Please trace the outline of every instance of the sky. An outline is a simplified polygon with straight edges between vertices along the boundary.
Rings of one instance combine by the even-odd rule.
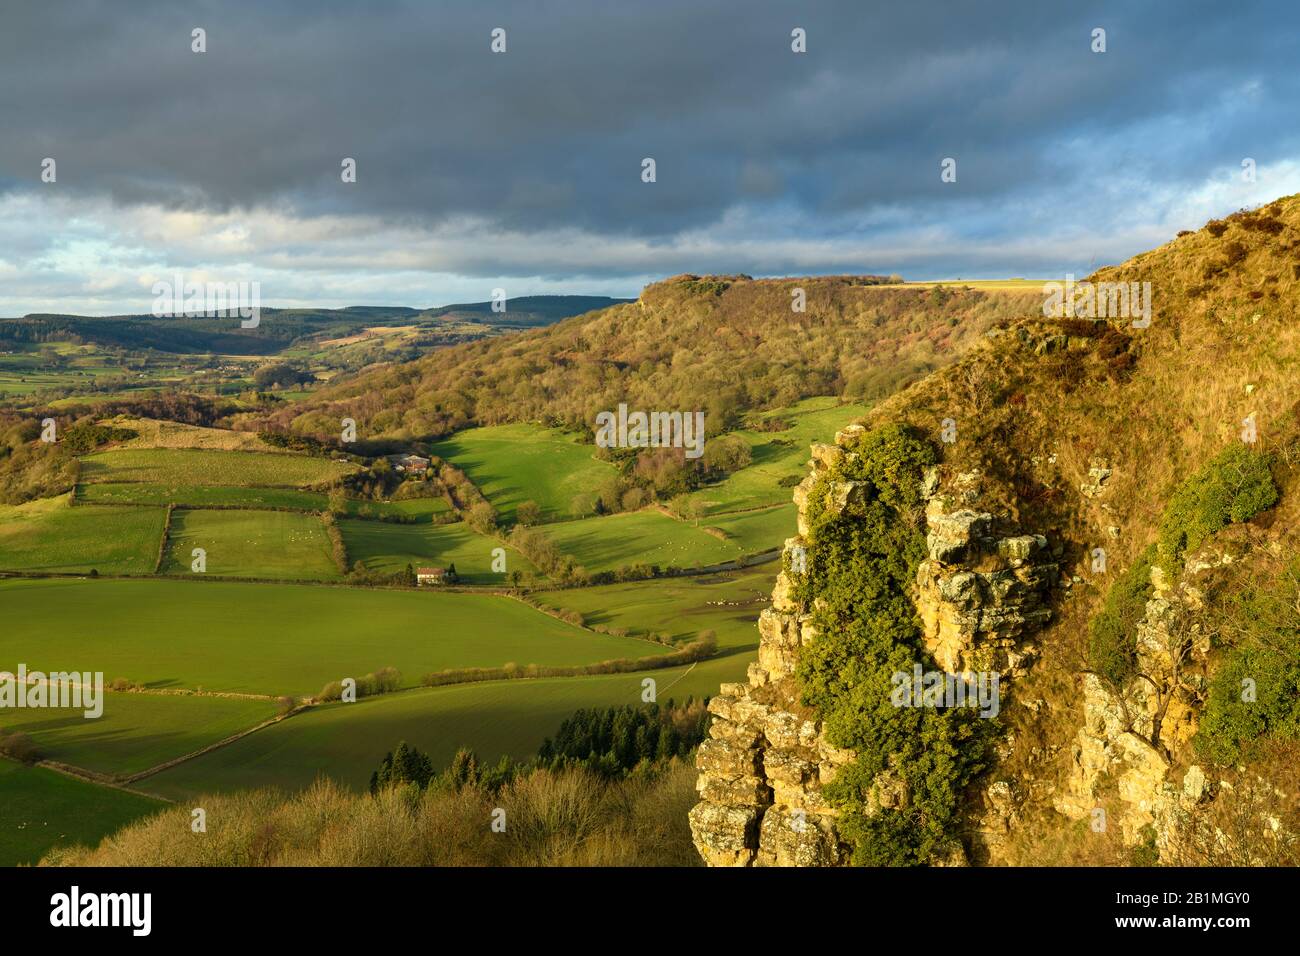
[[[0,20],[0,315],[148,313],[155,281],[181,272],[187,281],[259,281],[263,306],[435,305],[533,293],[636,295],[645,284],[675,273],[899,274],[908,279],[1078,276],[1165,242],[1181,229],[1300,190],[1300,6],[1291,2],[1160,2],[780,0],[451,0],[344,2],[46,1],[8,4]],[[343,160],[355,160],[356,182],[343,182]],[[504,52],[493,51],[493,31],[504,30]],[[195,52],[194,30],[204,30],[205,52]]]

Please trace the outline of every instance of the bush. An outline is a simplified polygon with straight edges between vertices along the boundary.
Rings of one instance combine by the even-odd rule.
[[[42,755],[36,744],[26,734],[16,731],[7,731],[0,728],[0,754],[9,758],[28,765],[33,764],[41,759]]]
[[[1135,675],[1136,663],[1135,626],[1142,618],[1152,591],[1150,576],[1156,549],[1153,545],[1145,549],[1129,568],[1113,583],[1100,610],[1090,623],[1089,668],[1117,689],[1121,688]]]
[[[1300,590],[1300,561],[1294,560],[1276,579],[1261,579],[1254,576],[1243,589],[1227,589],[1224,633],[1237,634],[1235,643],[1213,677],[1193,744],[1201,758],[1220,765],[1236,765],[1260,744],[1271,739],[1300,740],[1300,614],[1294,601]]]
[[[1167,574],[1176,574],[1187,551],[1194,550],[1213,534],[1232,523],[1245,522],[1277,502],[1279,494],[1271,473],[1271,457],[1254,451],[1243,444],[1231,446],[1213,459],[1201,470],[1177,488],[1171,497],[1161,520],[1158,542],[1158,564]]]
[[[921,647],[919,622],[909,594],[926,547],[919,525],[921,474],[935,459],[934,448],[912,429],[888,424],[868,433],[844,459],[820,478],[809,496],[808,570],[795,585],[796,599],[813,610],[817,638],[805,649],[798,670],[805,702],[821,713],[829,742],[857,754],[824,793],[841,812],[836,824],[841,836],[854,847],[853,860],[858,865],[925,864],[954,840],[959,793],[982,766],[992,721],[980,720],[972,709],[900,708],[891,703],[892,675],[921,663],[926,670],[934,669]],[[877,775],[889,769],[901,776],[911,796],[907,812],[870,810],[870,792]],[[860,493],[839,513],[829,506],[831,482],[858,481]]]
[[[400,687],[401,679],[400,672],[392,667],[385,667],[356,680],[356,699],[395,691]],[[327,684],[316,697],[318,702],[336,701],[342,699],[343,685],[342,679]]]

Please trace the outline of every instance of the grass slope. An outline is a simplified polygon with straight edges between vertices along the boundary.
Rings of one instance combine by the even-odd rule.
[[[355,466],[312,457],[264,452],[176,449],[123,449],[96,453],[82,460],[82,478],[87,482],[144,482],[163,485],[296,487],[328,482],[354,470]]]
[[[744,551],[734,543],[721,540],[692,525],[667,516],[653,509],[564,522],[546,526],[543,531],[561,551],[572,556],[589,572],[614,569],[641,563],[684,568],[709,565],[738,558]]]
[[[319,516],[280,511],[178,510],[173,513],[167,549],[161,571],[170,574],[191,574],[192,552],[199,547],[206,552],[206,573],[213,575],[280,579],[335,580],[340,575],[331,555],[331,544]]]
[[[88,720],[80,709],[6,710],[0,718],[5,728],[28,734],[39,747],[42,757],[105,774],[129,775],[194,751],[253,726],[274,715],[277,705],[272,701],[204,696],[106,692],[102,716]]]
[[[703,503],[709,514],[790,503],[792,488],[779,485],[780,479],[805,475],[810,443],[831,442],[836,431],[857,420],[869,411],[869,405],[857,403],[840,404],[836,398],[823,397],[810,399],[760,416],[765,420],[779,420],[791,426],[781,431],[742,430],[732,433],[746,440],[751,445],[752,463],[718,483],[697,492],[692,498]]]
[[[54,846],[75,844],[96,845],[101,839],[128,824],[164,808],[162,803],[142,796],[74,779],[44,768],[25,766],[0,758],[0,792],[5,796],[0,802],[0,866],[7,867],[35,863]]]
[[[495,539],[478,534],[462,523],[443,525],[420,524],[412,525],[345,519],[339,524],[351,563],[361,559],[369,569],[386,572],[402,571],[409,563],[412,567],[454,565],[461,582],[480,584],[504,584],[506,575],[492,571],[492,550],[504,546]],[[534,571],[533,565],[512,549],[507,549],[507,570]]]
[[[603,480],[615,474],[614,466],[593,458],[594,446],[578,444],[573,436],[562,431],[525,424],[512,424],[466,430],[432,446],[432,452],[461,468],[507,521],[513,521],[516,507],[526,500],[536,501],[546,521],[563,520],[571,515],[571,503],[575,497],[596,487]]]
[[[693,639],[701,630],[715,630],[720,649],[756,649],[758,644],[757,617],[762,608],[767,606],[779,567],[775,562],[742,571],[541,592],[534,596],[546,605],[580,611],[589,625],[628,628],[630,632],[667,634],[676,642]]]
[[[102,573],[144,574],[152,572],[163,530],[165,515],[164,509],[147,507],[71,506],[67,497],[37,501],[14,507],[0,506],[0,570],[63,572],[87,572],[94,569]]]
[[[656,656],[664,649],[635,639],[593,634],[540,613],[516,600],[492,595],[342,588],[300,585],[171,580],[60,580],[0,580],[0,605],[6,609],[7,626],[0,630],[0,662],[24,662],[32,669],[102,670],[109,681],[120,676],[149,686],[197,688],[263,694],[313,694],[329,681],[392,666],[400,670],[407,685],[416,685],[424,673],[442,669],[506,664],[580,665],[614,658]]]
[[[545,737],[553,733],[564,719],[580,708],[640,703],[642,674],[508,681],[418,690],[323,707],[294,717],[222,749],[140,781],[139,788],[177,799],[209,791],[225,792],[268,785],[294,789],[308,785],[320,774],[356,789],[362,789],[386,752],[402,739],[428,753],[436,766],[445,766],[460,746],[467,746],[492,763],[505,754],[521,759],[533,755]],[[679,668],[652,673],[660,688],[666,688],[687,669]],[[675,693],[669,689],[660,695],[663,701]]]

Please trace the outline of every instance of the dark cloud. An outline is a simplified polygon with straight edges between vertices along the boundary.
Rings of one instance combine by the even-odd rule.
[[[1250,155],[1263,164],[1297,156],[1295,124],[1298,7],[1285,2],[1047,3],[1037,0],[873,3],[709,0],[311,3],[47,2],[7,8],[0,33],[0,192],[36,191],[43,156],[59,161],[59,194],[209,211],[284,207],[299,215],[375,216],[406,228],[439,228],[464,217],[524,236],[563,230],[663,244],[696,230],[715,229],[741,210],[780,236],[885,239],[904,226],[942,230],[952,237],[1009,239],[1060,216],[1086,215],[1094,226],[1120,222],[1138,200],[1116,184],[1177,193]],[[769,250],[754,262],[740,244],[693,268],[784,269],[803,262]],[[360,182],[345,187],[338,176],[342,157],[357,158]],[[958,161],[958,183],[941,184],[938,164],[949,155]],[[507,29],[507,54],[488,51],[492,28]],[[790,52],[790,30],[807,29],[808,54]],[[207,30],[208,53],[189,52],[192,28]],[[1107,30],[1107,53],[1088,50],[1093,27]],[[659,182],[642,184],[639,165],[655,157]],[[620,267],[627,276],[653,271],[663,256],[651,256],[643,268]],[[934,269],[973,266],[980,257],[942,261]],[[522,264],[502,261],[496,271],[509,274]]]

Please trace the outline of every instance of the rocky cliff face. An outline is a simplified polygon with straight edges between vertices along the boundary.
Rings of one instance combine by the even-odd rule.
[[[1095,832],[1117,827],[1124,846],[1147,846],[1165,863],[1255,865],[1267,863],[1296,839],[1283,831],[1277,812],[1286,795],[1244,767],[1233,773],[1178,761],[1179,755],[1189,754],[1209,685],[1211,644],[1203,613],[1207,580],[1213,571],[1243,560],[1250,548],[1240,542],[1212,544],[1189,558],[1177,580],[1170,580],[1157,568],[1152,568],[1153,593],[1136,628],[1139,675],[1118,692],[1092,673],[1083,675],[1084,720],[1070,755],[1069,773],[1053,806],[1069,819],[1087,820]]]
[[[835,444],[812,446],[812,471],[793,495],[799,510],[799,535],[786,541],[785,567],[773,591],[773,606],[761,614],[759,660],[750,667],[748,683],[725,684],[709,704],[714,717],[710,738],[700,746],[697,758],[701,802],[689,814],[696,847],[710,866],[826,866],[847,863],[848,850],[836,832],[836,810],[823,798],[823,788],[854,755],[829,744],[817,716],[801,705],[795,673],[802,649],[816,638],[808,609],[792,600],[792,576],[800,573],[808,529],[807,505],[818,477],[836,462],[863,429],[854,425],[837,434]],[[1004,681],[1018,676],[1036,657],[1032,636],[1051,616],[1050,598],[1058,575],[1058,553],[1042,535],[1017,533],[1002,516],[980,510],[980,475],[972,472],[948,475],[936,467],[925,474],[922,490],[926,503],[927,558],[919,566],[913,597],[923,626],[925,647],[946,672],[996,671]],[[903,783],[885,772],[874,781],[871,805],[876,812],[906,807],[909,796]],[[856,491],[851,481],[831,485],[826,507],[842,509]],[[944,863],[965,863],[965,853],[956,850]]]

